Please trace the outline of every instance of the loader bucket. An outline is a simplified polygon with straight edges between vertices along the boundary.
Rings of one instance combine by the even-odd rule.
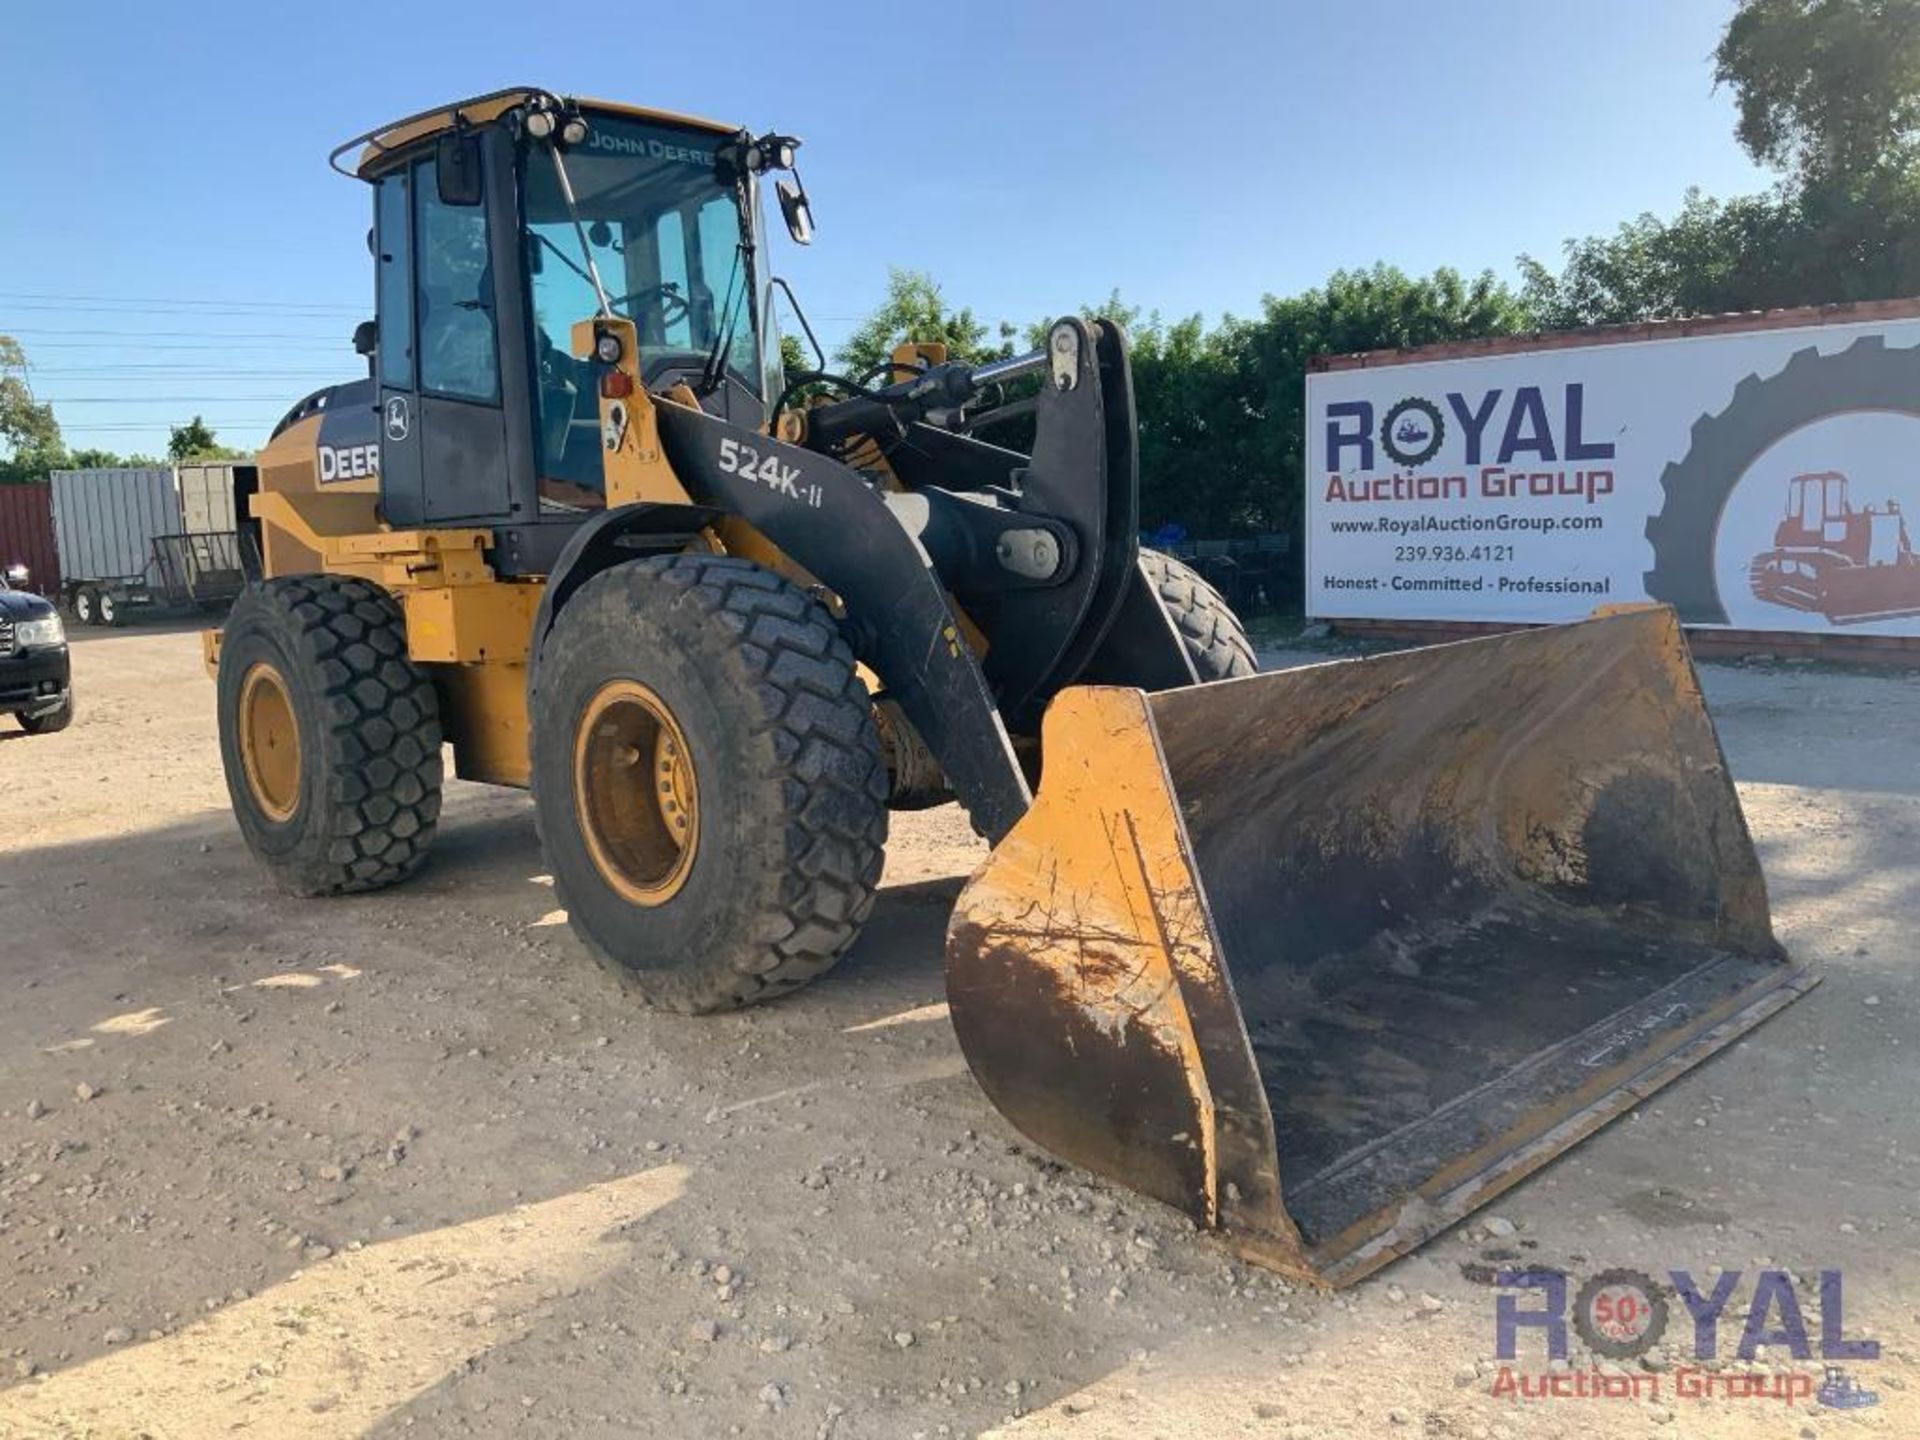
[[[1036,802],[964,888],[949,928],[947,978],[952,1020],[970,1065],[993,1102],[1038,1145],[1220,1228],[1249,1259],[1327,1285],[1348,1284],[1435,1234],[1809,989],[1815,978],[1776,944],[1758,861],[1673,612],[1651,607],[1570,625],[1163,692],[1085,686],[1062,691],[1044,717],[1042,780]]]

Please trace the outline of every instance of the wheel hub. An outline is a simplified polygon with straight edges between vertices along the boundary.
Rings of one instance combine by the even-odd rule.
[[[685,738],[669,709],[651,689],[632,680],[611,680],[590,698],[576,730],[574,749],[575,810],[589,856],[607,884],[630,903],[654,907],[672,898],[684,885],[697,845],[699,821],[696,773]]]
[[[299,799],[301,754],[299,735],[286,682],[277,669],[266,662],[256,662],[243,676],[239,700],[239,737],[243,772],[254,803],[273,821],[283,823],[292,816]]]

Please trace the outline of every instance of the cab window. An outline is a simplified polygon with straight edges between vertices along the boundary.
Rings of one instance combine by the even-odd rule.
[[[402,390],[414,389],[410,223],[408,197],[408,172],[403,169],[380,178],[377,187],[376,211],[378,352],[381,385]]]
[[[430,159],[417,166],[413,185],[418,249],[416,302],[419,380],[421,391],[483,403],[498,403],[499,377],[485,206],[447,206],[438,199],[435,162]]]

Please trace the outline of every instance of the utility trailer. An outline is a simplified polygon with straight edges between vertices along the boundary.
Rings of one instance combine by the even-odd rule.
[[[222,609],[238,595],[244,583],[234,498],[236,484],[251,486],[254,466],[221,462],[162,467],[54,471],[51,478],[55,536],[61,571],[60,597],[77,622],[119,627],[140,613]]]

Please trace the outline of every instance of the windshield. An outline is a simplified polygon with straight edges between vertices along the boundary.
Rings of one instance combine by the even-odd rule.
[[[734,189],[716,176],[714,152],[717,135],[596,115],[588,141],[565,152],[565,162],[590,251],[614,310],[636,322],[644,362],[665,356],[683,362],[691,352],[704,360],[731,309],[744,310],[723,358],[756,394],[760,390],[749,277],[740,245],[740,221]],[[536,323],[554,344],[565,350],[571,325],[598,310],[578,237],[565,204],[549,147],[531,145],[525,193]]]
[[[722,138],[709,132],[595,114],[588,140],[563,154],[589,251],[613,310],[636,323],[642,374],[652,383],[665,363],[697,376],[722,332],[730,332],[720,357],[729,375],[756,396],[763,396],[754,283],[743,247],[736,191],[717,176],[714,150]],[[541,475],[595,491],[602,489],[594,367],[571,356],[571,326],[599,312],[574,218],[568,211],[549,145],[531,141],[527,149],[524,214],[539,395]]]

